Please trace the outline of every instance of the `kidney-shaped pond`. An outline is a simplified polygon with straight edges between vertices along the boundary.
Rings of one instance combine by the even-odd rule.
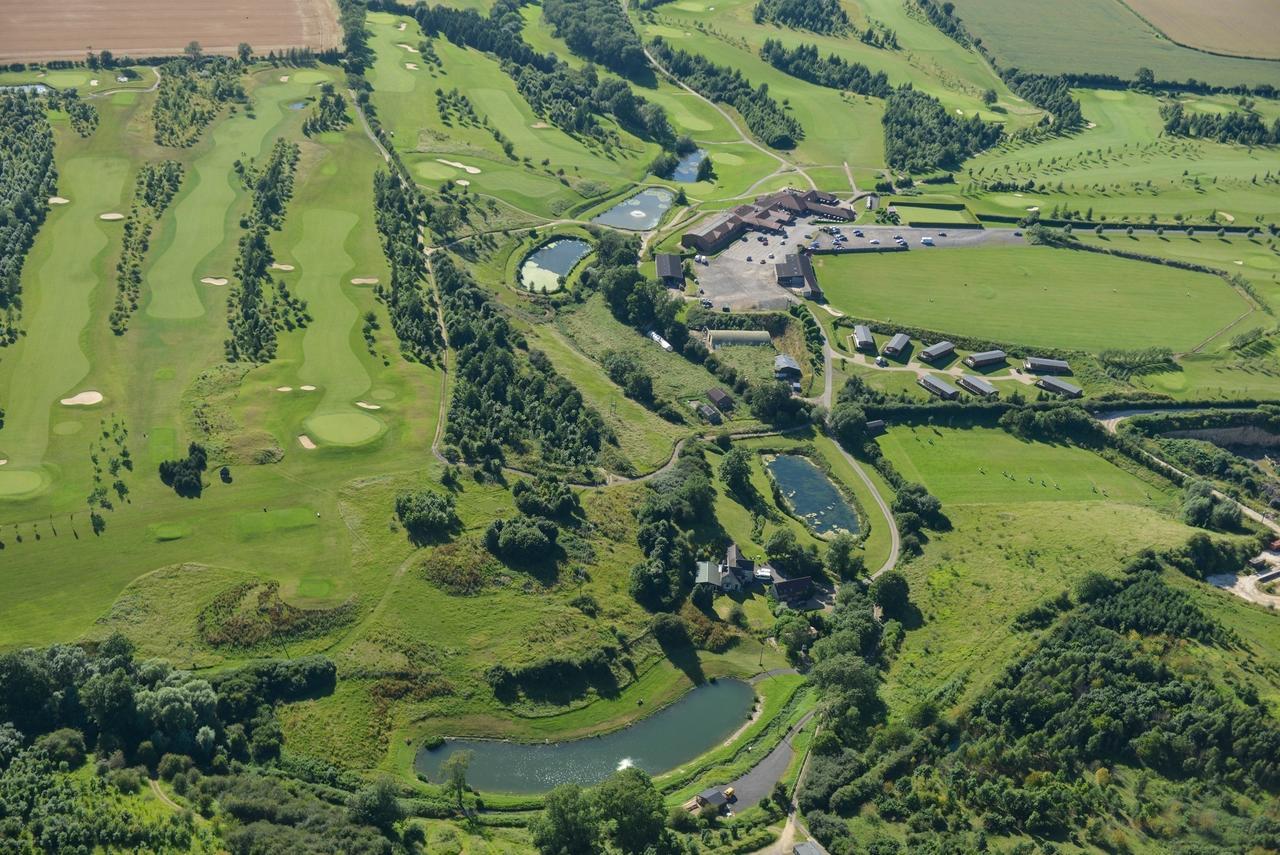
[[[629,230],[644,231],[656,228],[663,215],[671,206],[676,196],[669,190],[662,188],[648,188],[626,199],[592,219],[593,223]]]
[[[564,783],[597,784],[619,769],[635,766],[650,774],[660,774],[692,760],[728,739],[746,720],[753,705],[754,691],[742,681],[723,679],[697,687],[677,701],[630,726],[601,736],[558,743],[520,743],[491,740],[447,739],[442,747],[420,750],[415,759],[415,770],[433,782],[439,782],[441,766],[446,758],[459,751],[472,751],[468,775],[468,785],[482,791],[526,794],[543,792]]]
[[[857,514],[826,475],[804,455],[779,454],[766,462],[767,468],[797,516],[803,517],[817,534],[824,534],[842,529],[856,534],[860,529]]]
[[[560,278],[568,275],[581,260],[592,251],[592,245],[586,241],[574,238],[560,238],[545,244],[527,257],[520,270],[520,279],[524,288],[534,291],[554,291],[560,287]]]

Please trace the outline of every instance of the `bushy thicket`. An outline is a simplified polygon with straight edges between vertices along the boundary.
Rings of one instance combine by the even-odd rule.
[[[1254,112],[1232,111],[1221,113],[1188,112],[1181,103],[1172,102],[1162,106],[1160,110],[1161,117],[1164,121],[1164,132],[1169,135],[1202,138],[1224,143],[1234,143],[1251,146],[1262,145],[1275,145],[1280,143],[1280,117],[1267,126]]]
[[[446,535],[459,525],[453,495],[429,490],[408,490],[398,494],[395,501],[395,512],[412,541],[423,544],[433,538]]]
[[[557,373],[546,356],[534,350],[521,357],[516,353],[527,348],[522,336],[510,326],[502,310],[474,282],[469,274],[444,253],[437,253],[434,262],[435,279],[442,295],[444,316],[450,343],[458,355],[445,435],[453,454],[469,460],[501,460],[507,450],[525,451],[530,444],[537,444],[539,459],[546,465],[590,474],[602,445],[614,439],[598,413],[585,403],[579,390]]]
[[[782,107],[769,93],[767,84],[754,85],[737,69],[717,64],[698,54],[675,48],[659,36],[651,44],[651,49],[658,63],[677,78],[706,98],[732,106],[742,115],[751,131],[769,146],[781,149],[792,149],[804,136],[804,131],[799,122]]]
[[[630,574],[629,592],[640,604],[651,610],[669,610],[677,604],[691,584],[694,554],[688,532],[697,522],[707,520],[713,513],[715,493],[711,483],[711,468],[699,450],[690,448],[688,443],[673,468],[645,483],[648,488],[643,502],[637,510],[638,533],[637,540],[646,559],[632,567]]]
[[[839,34],[849,31],[850,25],[848,17],[838,0],[758,0],[753,12],[755,23],[771,22],[782,26],[803,29],[823,34]]]
[[[1000,125],[984,121],[976,114],[962,120],[950,114],[937,98],[914,89],[910,84],[904,84],[890,93],[882,120],[887,161],[893,168],[908,172],[924,172],[936,169],[956,169],[968,157],[998,142],[1003,132]]]
[[[647,62],[639,37],[620,4],[611,0],[546,0],[543,4],[543,16],[553,26],[555,35],[564,39],[569,48],[576,53],[624,76],[633,77],[647,70]]]
[[[165,485],[171,487],[180,497],[197,498],[201,496],[203,474],[207,467],[207,452],[203,446],[194,442],[189,445],[187,457],[162,461],[158,468],[160,479]]]
[[[815,44],[802,44],[788,50],[780,40],[767,39],[761,49],[760,54],[763,59],[775,68],[787,74],[817,85],[881,98],[888,97],[891,91],[887,76],[883,71],[873,72],[861,63],[847,60],[834,53],[821,57]]]
[[[57,173],[54,158],[52,133],[41,99],[27,91],[0,92],[0,347],[14,343],[18,336],[18,313],[21,306],[21,275],[24,261],[48,210],[47,199],[56,192]]]
[[[386,306],[402,352],[408,360],[430,362],[443,344],[437,315],[422,287],[426,276],[426,265],[419,234],[420,213],[417,209],[418,197],[405,189],[401,180],[394,174],[380,170],[374,174],[375,218],[384,253],[391,271],[391,278],[388,287],[377,286],[376,293]]]

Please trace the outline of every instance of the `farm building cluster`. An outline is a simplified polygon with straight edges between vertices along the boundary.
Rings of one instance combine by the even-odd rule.
[[[758,564],[743,555],[736,544],[732,543],[727,548],[723,562],[698,561],[695,583],[708,585],[717,591],[733,593],[747,589],[754,583],[772,588],[778,600],[794,607],[807,602],[813,586],[811,577],[784,578],[777,570],[767,563]]]

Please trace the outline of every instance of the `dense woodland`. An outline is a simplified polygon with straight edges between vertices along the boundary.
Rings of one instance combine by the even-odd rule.
[[[673,47],[660,37],[652,42],[651,49],[658,63],[681,81],[708,99],[731,105],[742,115],[751,131],[769,146],[781,149],[793,148],[805,135],[798,121],[768,94],[767,83],[756,87],[737,69],[716,64],[702,56]]]
[[[21,307],[21,277],[24,261],[48,210],[48,198],[56,193],[57,171],[54,161],[54,144],[43,101],[36,95],[24,92],[2,92],[0,96],[0,347],[14,343],[19,335],[18,314]]]
[[[1232,111],[1219,114],[1187,112],[1181,103],[1171,102],[1161,107],[1160,113],[1164,123],[1164,132],[1171,135],[1202,138],[1224,143],[1236,143],[1250,146],[1280,144],[1280,118],[1275,119],[1269,127],[1254,112]]]
[[[833,53],[824,58],[820,56],[817,47],[811,44],[803,44],[789,50],[779,40],[767,39],[760,52],[761,57],[772,66],[787,74],[817,85],[882,98],[888,97],[892,90],[884,71],[874,72],[861,63],[849,61]]]
[[[159,83],[151,111],[154,139],[157,144],[175,147],[186,147],[193,144],[226,102],[246,100],[240,76],[240,66],[232,59],[215,57],[201,60],[187,58],[175,60],[161,67]]]
[[[380,284],[375,288],[379,298],[386,304],[393,328],[405,356],[416,361],[429,362],[443,344],[436,315],[424,296],[423,287],[426,275],[426,265],[418,230],[420,215],[416,208],[415,196],[407,192],[399,179],[393,174],[379,170],[374,177],[375,217],[385,256],[391,271],[390,283],[385,288]]]
[[[636,78],[646,73],[648,66],[639,37],[620,4],[611,0],[546,0],[543,4],[543,15],[572,51],[626,77]]]
[[[447,456],[497,467],[508,452],[535,451],[543,465],[576,471],[590,481],[601,446],[613,439],[598,413],[584,403],[580,392],[554,369],[543,354],[529,350],[521,335],[512,329],[499,305],[473,281],[469,273],[442,252],[432,260],[450,346],[458,354],[445,434]]]
[[[184,172],[182,164],[176,161],[166,160],[145,164],[141,167],[135,180],[134,199],[130,212],[124,224],[121,255],[116,267],[117,296],[109,321],[112,331],[117,335],[123,335],[133,313],[137,310],[142,278],[142,267],[149,247],[152,230],[180,187]]]
[[[758,0],[753,12],[755,23],[774,23],[782,26],[808,30],[818,33],[831,35],[847,32],[850,28],[849,18],[838,0]]]
[[[889,94],[882,122],[884,130],[886,160],[893,168],[907,172],[925,172],[936,169],[957,169],[966,158],[998,142],[1004,132],[999,124],[984,121],[976,114],[963,120],[951,115],[937,98],[914,89],[910,84],[904,84]]]

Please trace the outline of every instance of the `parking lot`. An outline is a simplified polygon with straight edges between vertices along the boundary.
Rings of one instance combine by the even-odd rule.
[[[935,251],[939,249],[1018,245],[1025,243],[1021,232],[1014,229],[977,229],[915,228],[904,226],[836,226],[846,239],[840,242],[822,226],[801,220],[786,229],[784,235],[766,235],[750,232],[704,264],[694,264],[700,299],[709,300],[715,308],[727,307],[735,311],[782,309],[799,299],[793,292],[777,284],[774,265],[787,255],[804,248],[819,252],[904,251],[893,240],[899,234],[905,241],[905,250]],[[933,246],[921,243],[923,238],[931,239]],[[863,233],[861,237],[855,236],[855,230]]]

